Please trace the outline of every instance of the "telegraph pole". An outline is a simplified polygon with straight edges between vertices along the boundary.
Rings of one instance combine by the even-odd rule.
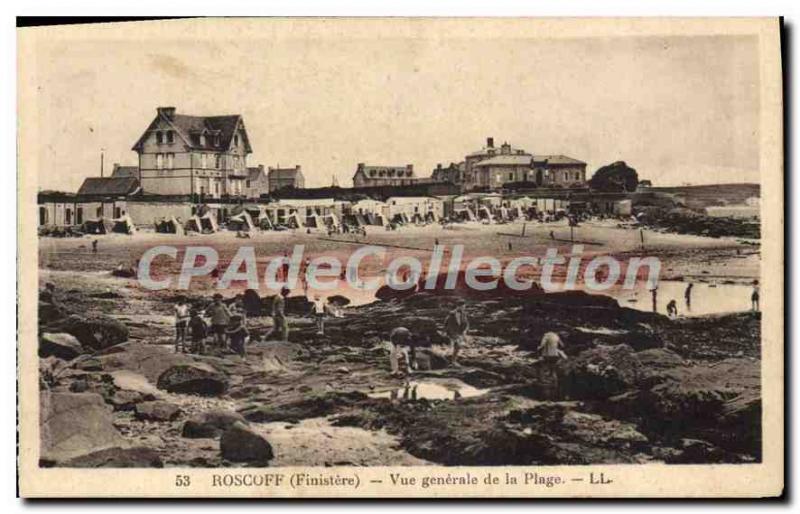
[[[104,148],[101,148],[100,170],[101,174],[101,178],[104,177]]]

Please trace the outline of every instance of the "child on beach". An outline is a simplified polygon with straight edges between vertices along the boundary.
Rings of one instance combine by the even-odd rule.
[[[244,358],[246,354],[246,346],[249,336],[249,332],[246,327],[243,317],[239,315],[233,315],[231,318],[230,323],[226,331],[230,341],[230,346],[233,351]]]
[[[175,306],[175,330],[176,328],[175,343],[176,353],[187,351],[186,338],[186,331],[190,317],[189,312],[189,306],[184,298],[179,298],[177,303]]]
[[[199,311],[193,309],[191,312],[190,318],[188,326],[192,342],[191,353],[204,354],[205,352],[205,340],[207,336],[207,325],[200,315]]]

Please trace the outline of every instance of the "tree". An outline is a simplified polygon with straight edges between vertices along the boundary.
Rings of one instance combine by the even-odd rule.
[[[631,168],[623,161],[616,161],[614,163],[601,167],[594,173],[589,182],[590,187],[595,190],[609,192],[632,192],[636,190],[638,183],[638,175],[635,169]]]

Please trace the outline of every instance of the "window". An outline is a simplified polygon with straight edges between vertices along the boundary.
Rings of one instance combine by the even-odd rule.
[[[82,207],[78,207],[76,213],[76,224],[82,224],[83,222],[83,209]]]
[[[222,167],[222,155],[220,154],[216,154],[215,159],[215,168],[217,169],[221,169]]]
[[[171,144],[174,143],[174,132],[170,130],[166,132],[166,139],[167,143]]]
[[[156,168],[159,169],[159,170],[163,168],[163,154],[159,153],[160,154],[156,154]]]
[[[513,173],[509,173],[508,181],[509,179],[509,181],[513,181],[514,179],[514,175]]]
[[[114,217],[117,218],[121,217],[122,213],[120,207],[115,207],[114,210]]]
[[[67,225],[71,225],[72,213],[71,209],[67,208],[65,214],[65,224]]]
[[[249,178],[247,181],[246,179],[246,187],[249,188],[251,187]]]
[[[157,131],[156,134],[156,143],[158,144],[162,144],[163,142],[163,134],[161,131]]]
[[[201,167],[202,169],[206,169],[207,167],[207,155],[205,154],[201,154]]]
[[[167,168],[169,169],[173,169],[174,167],[174,160],[175,154],[173,153],[168,153],[167,156]]]
[[[39,207],[39,224],[42,225],[46,225],[48,221],[48,213],[46,208],[44,207]]]
[[[99,218],[102,216],[102,206],[96,209],[96,217]]]
[[[239,135],[237,134],[235,134],[233,139],[234,141],[234,146],[238,146],[239,144]]]
[[[199,139],[199,145],[201,146],[205,146],[206,144],[206,139],[204,134],[200,134]]]
[[[238,155],[233,157],[233,169],[239,169],[240,162],[239,157]]]

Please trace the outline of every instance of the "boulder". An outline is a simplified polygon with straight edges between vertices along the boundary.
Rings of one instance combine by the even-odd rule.
[[[131,391],[156,396],[161,394],[155,386],[144,376],[138,373],[126,370],[118,370],[110,373],[115,387],[121,390]]]
[[[302,419],[321,417],[329,415],[344,407],[349,407],[367,399],[366,394],[356,391],[349,392],[329,392],[322,395],[309,396],[297,401],[279,404],[266,404],[256,403],[246,406],[239,411],[248,421],[257,422],[285,421],[290,423]]]
[[[117,390],[114,394],[109,396],[106,400],[112,406],[115,411],[130,411],[134,410],[135,406],[140,403],[155,400],[155,396],[136,391],[124,390]]]
[[[156,400],[157,401],[147,401],[136,404],[134,408],[136,418],[140,420],[153,421],[172,421],[178,418],[182,412],[179,406],[168,402]]]
[[[634,351],[629,345],[621,344],[612,346],[600,345],[594,348],[581,352],[567,363],[565,387],[570,397],[577,399],[605,399],[635,388],[641,365]]]
[[[223,394],[227,391],[229,384],[227,376],[212,366],[205,363],[196,362],[192,363],[175,365],[163,372],[159,377],[157,383],[157,388],[173,393],[194,394],[204,396],[218,396]]]
[[[67,318],[59,321],[56,325],[62,331],[73,335],[85,347],[95,350],[101,350],[125,342],[129,334],[127,326],[123,323],[111,317],[99,315],[85,318],[76,315],[72,315]]]
[[[113,424],[112,410],[98,393],[68,393],[64,392],[50,393],[45,392],[40,396],[41,406],[40,424],[41,436],[41,458],[43,462],[60,463],[81,455],[124,444],[124,440]]]
[[[228,461],[237,462],[247,462],[266,463],[274,457],[272,446],[264,437],[248,428],[245,424],[237,423],[232,426],[223,432],[220,441],[220,449],[222,457]]]
[[[182,436],[188,438],[215,438],[221,435],[225,431],[237,423],[246,423],[245,417],[235,412],[218,409],[206,412],[190,419],[185,422],[182,429]]]
[[[65,467],[88,468],[162,468],[164,465],[157,451],[153,449],[145,447],[138,447],[128,448],[115,447],[97,451],[68,460],[62,465]]]
[[[66,360],[71,360],[84,353],[83,347],[75,336],[66,333],[44,333],[40,335],[39,348],[39,357],[48,357],[52,356]]]

